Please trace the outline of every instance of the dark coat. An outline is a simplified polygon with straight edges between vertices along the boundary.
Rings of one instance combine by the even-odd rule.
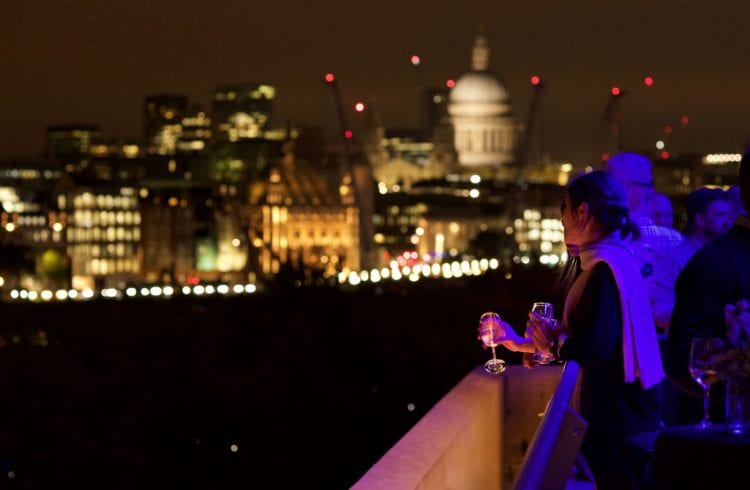
[[[594,474],[598,487],[604,490],[638,488],[643,464],[632,461],[628,440],[630,436],[658,430],[661,426],[659,421],[661,384],[644,391],[638,381],[629,384],[624,381],[624,370],[622,336],[622,314],[619,292],[612,271],[605,262],[599,262],[594,267],[585,285],[580,298],[569,314],[568,337],[560,349],[560,358],[564,360],[575,359],[581,367],[580,409],[589,426],[583,442],[582,451]]]
[[[702,247],[687,263],[678,276],[675,288],[676,300],[668,335],[665,361],[665,371],[670,381],[687,393],[692,394],[695,400],[691,403],[688,397],[682,398],[683,409],[692,412],[694,421],[700,420],[700,404],[698,400],[702,393],[700,386],[691,378],[688,369],[688,362],[691,339],[698,337],[717,337],[726,339],[726,327],[724,319],[724,307],[744,298],[750,300],[750,229],[736,225],[724,236]],[[718,392],[712,398],[718,406],[711,411],[719,416],[724,414],[720,406],[722,401]]]

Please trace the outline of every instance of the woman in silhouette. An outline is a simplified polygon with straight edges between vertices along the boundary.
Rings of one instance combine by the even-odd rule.
[[[607,171],[595,171],[578,177],[569,184],[561,209],[565,241],[571,258],[566,269],[569,277],[561,328],[556,329],[532,312],[526,325],[531,336],[521,337],[508,326],[511,337],[502,344],[511,350],[529,353],[535,350],[555,355],[561,360],[576,360],[581,368],[580,411],[589,425],[582,446],[582,452],[590,467],[599,490],[648,488],[649,480],[649,453],[638,449],[642,433],[655,435],[660,426],[661,382],[664,377],[653,318],[645,285],[629,247],[629,242],[638,231],[630,219],[623,185]]]

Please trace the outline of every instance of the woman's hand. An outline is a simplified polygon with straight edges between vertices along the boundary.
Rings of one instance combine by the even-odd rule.
[[[533,344],[539,352],[543,354],[556,356],[558,354],[552,351],[552,346],[554,342],[560,334],[559,323],[557,320],[544,318],[532,310],[529,314],[526,327],[527,329],[527,336],[531,337]]]
[[[504,330],[504,335],[500,338],[498,343],[509,350],[516,352],[534,352],[534,347],[531,339],[529,338],[521,337],[513,328],[510,324],[502,320],[499,320]]]

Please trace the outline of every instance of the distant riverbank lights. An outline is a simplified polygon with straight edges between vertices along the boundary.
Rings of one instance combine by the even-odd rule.
[[[90,289],[79,290],[73,289],[47,290],[38,291],[22,289],[13,289],[8,292],[8,299],[16,301],[44,302],[59,301],[73,301],[90,300],[98,298],[116,300],[144,298],[148,297],[152,298],[169,299],[176,296],[225,296],[257,293],[258,288],[254,283],[246,284],[203,284],[176,286],[165,285],[133,286],[122,288],[107,288],[97,291]],[[411,282],[416,282],[424,278],[445,279],[460,278],[466,276],[478,276],[501,267],[497,258],[481,258],[483,259],[463,260],[430,263],[393,260],[387,267],[359,271],[345,270],[338,273],[336,280],[341,285],[357,286],[369,283],[373,284],[388,280],[393,281],[407,280]],[[539,263],[548,266],[555,266],[566,259],[566,255],[545,254],[537,258]],[[517,264],[529,265],[532,261],[529,256],[515,256],[512,261]],[[510,272],[506,272],[506,278],[510,278]]]
[[[249,283],[247,284],[213,284],[176,287],[167,285],[163,286],[156,285],[137,287],[129,287],[121,289],[113,288],[105,288],[97,292],[92,289],[77,290],[73,289],[47,290],[38,291],[21,289],[10,290],[9,297],[13,300],[40,302],[76,300],[90,300],[98,297],[117,300],[127,298],[155,297],[168,299],[176,295],[189,296],[199,296],[251,294],[257,292],[256,284]]]
[[[412,282],[416,282],[423,278],[438,278],[447,279],[481,275],[489,270],[496,270],[499,266],[499,262],[496,258],[488,259],[481,259],[436,263],[419,263],[412,266],[400,264],[396,259],[390,263],[390,267],[359,271],[343,271],[338,274],[338,280],[340,284],[347,284],[355,286],[365,283],[376,283],[386,280],[398,281],[406,279]]]

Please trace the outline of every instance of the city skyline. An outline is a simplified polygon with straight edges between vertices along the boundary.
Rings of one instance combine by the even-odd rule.
[[[714,2],[709,16],[702,2],[600,2],[577,0],[560,7],[546,0],[514,5],[495,5],[490,1],[448,6],[417,0],[405,5],[389,0],[373,5],[339,1],[252,5],[231,0],[210,9],[199,2],[111,3],[104,5],[78,0],[62,4],[50,3],[42,7],[16,2],[0,7],[3,17],[11,20],[5,34],[6,74],[0,82],[5,115],[0,122],[0,158],[33,157],[42,151],[46,126],[77,123],[98,125],[105,139],[141,141],[143,130],[143,99],[158,93],[179,93],[209,110],[212,90],[221,84],[252,81],[276,86],[272,123],[279,128],[289,119],[293,124],[326,127],[332,115],[331,100],[322,80],[326,72],[336,73],[350,121],[355,117],[350,107],[357,100],[373,103],[387,129],[417,125],[419,86],[439,86],[469,70],[471,46],[481,25],[491,48],[490,67],[506,82],[517,118],[525,119],[532,92],[528,77],[538,74],[547,88],[542,107],[543,142],[551,158],[582,164],[595,155],[595,138],[613,85],[627,91],[621,102],[624,144],[631,149],[651,149],[667,124],[675,127],[667,149],[704,152],[740,151],[750,135],[743,118],[750,108],[743,91],[750,77],[750,68],[743,65],[742,28],[750,8],[739,0]],[[423,60],[417,69],[409,61],[414,53]],[[654,78],[653,87],[643,85],[646,75]],[[684,114],[691,118],[687,127],[679,124]]]

